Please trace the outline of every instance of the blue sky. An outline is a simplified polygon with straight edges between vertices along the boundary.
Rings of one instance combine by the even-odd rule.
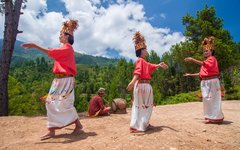
[[[156,1],[150,0],[140,0],[139,2],[143,4],[146,11],[146,15],[150,17],[151,16],[158,16],[159,13],[163,13],[166,14],[166,19],[162,19],[158,17],[152,21],[152,24],[159,27],[160,26],[167,26],[173,30],[184,32],[185,29],[183,25],[181,20],[183,16],[184,16],[188,13],[192,15],[192,16],[196,16],[196,11],[201,11],[204,7],[206,5],[210,7],[210,6],[214,6],[214,7],[216,11],[216,16],[223,19],[224,25],[224,29],[228,30],[232,36],[234,41],[236,42],[240,42],[240,16],[239,18],[240,10],[240,1],[238,0],[154,0]]]
[[[197,11],[201,11],[204,7],[206,5],[215,7],[217,16],[223,19],[224,23],[224,29],[229,31],[235,42],[240,42],[240,23],[239,19],[240,9],[238,8],[240,3],[238,0],[152,0],[68,0],[29,0],[27,3],[27,8],[23,10],[24,14],[20,16],[19,29],[23,31],[23,33],[18,35],[17,39],[24,42],[33,42],[46,47],[58,47],[60,43],[58,39],[62,23],[70,18],[75,19],[79,21],[79,25],[78,29],[74,34],[75,37],[74,50],[81,53],[97,56],[101,56],[113,58],[122,57],[129,59],[136,59],[135,54],[134,46],[132,38],[135,31],[140,31],[145,37],[148,48],[148,50],[153,50],[160,56],[165,52],[169,51],[172,45],[185,40],[183,33],[185,29],[182,23],[182,17],[188,13],[195,16]],[[0,32],[3,33],[3,27],[4,17],[0,15]]]

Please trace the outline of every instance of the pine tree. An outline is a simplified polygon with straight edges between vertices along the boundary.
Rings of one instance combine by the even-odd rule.
[[[0,105],[1,103],[0,110],[0,115],[3,116],[7,116],[8,114],[8,77],[10,66],[12,56],[16,39],[17,34],[22,32],[18,30],[18,26],[20,15],[22,14],[20,11],[22,6],[23,0],[2,0],[0,4],[1,4],[1,13],[5,13],[5,22],[4,35],[3,46],[1,62],[0,82]]]

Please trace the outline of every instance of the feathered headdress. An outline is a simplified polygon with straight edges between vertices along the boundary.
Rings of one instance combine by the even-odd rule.
[[[135,49],[136,51],[144,48],[145,49],[147,47],[145,43],[145,39],[143,35],[141,35],[141,34],[138,30],[134,35],[133,40],[135,45]]]
[[[214,50],[214,42],[215,38],[212,36],[204,38],[204,40],[202,42],[202,46],[204,50],[212,50],[210,51]]]
[[[78,25],[78,21],[76,20],[67,20],[69,21],[65,21],[63,24],[61,32],[63,32],[71,34],[73,37],[73,32],[77,29]]]

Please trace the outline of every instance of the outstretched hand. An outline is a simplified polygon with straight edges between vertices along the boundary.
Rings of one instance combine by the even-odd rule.
[[[190,62],[194,59],[192,57],[188,57],[184,59],[184,61],[189,62]]]
[[[191,74],[190,73],[186,73],[182,76],[191,76]]]
[[[22,44],[21,47],[28,49],[32,48],[36,48],[36,44],[32,43],[24,43],[26,44]]]
[[[160,65],[159,66],[163,68],[163,69],[167,69],[168,67],[168,65],[163,62],[162,62],[158,64]]]

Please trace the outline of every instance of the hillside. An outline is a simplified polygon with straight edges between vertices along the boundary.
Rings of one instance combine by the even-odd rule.
[[[31,50],[25,49],[20,46],[23,43],[20,41],[16,41],[15,45],[15,49],[13,54],[12,63],[21,63],[28,60],[33,59],[35,59],[39,57],[44,57],[49,60],[50,60],[47,56],[39,51],[35,50]],[[87,55],[75,52],[75,56],[76,62],[77,64],[94,65],[102,66],[106,66],[110,64],[117,64],[115,63],[119,60],[117,59],[109,59],[109,58]],[[2,49],[3,41],[4,40],[0,39],[0,56]]]
[[[204,149],[231,150],[238,150],[240,147],[240,101],[223,101],[223,110],[225,117],[225,121],[221,124],[209,124],[203,123],[202,116],[202,102],[196,102],[173,105],[158,106],[154,108],[150,123],[156,127],[144,133],[129,133],[129,126],[131,110],[129,108],[127,114],[112,114],[106,117],[92,118],[85,117],[84,114],[80,114],[80,121],[83,125],[83,132],[79,135],[70,135],[74,127],[73,125],[57,131],[55,137],[47,140],[41,141],[39,137],[46,132],[46,116],[30,117],[16,116],[4,117],[0,117],[0,131],[1,135],[0,142],[0,149],[9,149],[13,150],[18,149],[24,150],[29,149],[29,150],[48,149],[48,150],[61,149],[76,150],[74,149],[93,150],[101,149],[104,150],[169,150],[185,149],[200,150]]]

